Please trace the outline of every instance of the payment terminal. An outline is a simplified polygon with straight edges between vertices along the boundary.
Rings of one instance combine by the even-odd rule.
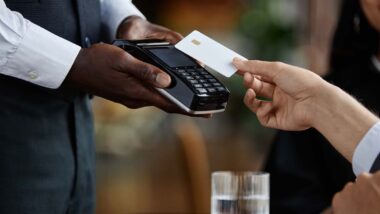
[[[123,49],[136,58],[147,63],[154,65],[171,75],[172,83],[170,87],[163,89],[157,89],[162,95],[166,97],[188,113],[196,115],[217,113],[225,111],[229,97],[230,92],[223,84],[193,59],[177,49],[172,45],[170,43],[159,40],[140,40],[136,41],[122,40],[115,40],[113,44]]]

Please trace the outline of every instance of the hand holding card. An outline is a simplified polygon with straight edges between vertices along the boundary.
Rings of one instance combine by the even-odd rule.
[[[175,46],[176,48],[202,63],[205,64],[207,69],[210,69],[223,75],[227,77],[231,77],[237,71],[236,67],[232,64],[233,58],[237,57],[241,59],[247,59],[224,46],[212,39],[201,33],[197,31],[193,31],[192,33],[187,36]]]

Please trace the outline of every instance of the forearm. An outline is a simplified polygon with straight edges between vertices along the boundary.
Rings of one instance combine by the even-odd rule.
[[[374,114],[369,111],[352,97],[337,87],[330,84],[324,83],[323,90],[322,89],[317,103],[315,109],[312,125],[327,138],[336,149],[348,160],[352,162],[354,152],[357,146],[368,131],[379,119]]]

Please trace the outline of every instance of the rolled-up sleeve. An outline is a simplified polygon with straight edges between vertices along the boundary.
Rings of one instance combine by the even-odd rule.
[[[50,88],[57,88],[62,84],[73,64],[80,50],[80,47],[34,24],[23,17],[20,13],[9,10],[6,6],[3,0],[0,0],[0,47],[0,74],[7,75],[45,87]]]
[[[138,10],[132,2],[131,0],[100,0],[101,4],[101,13],[102,25],[106,27],[108,36],[111,39],[115,39],[116,33],[119,26],[124,19],[130,16],[136,15],[145,18],[143,14]]]
[[[354,152],[352,164],[353,164],[353,170],[354,172],[357,176],[365,172],[370,172],[372,168],[375,161],[380,154],[380,122],[378,122],[368,131],[362,140],[358,145]]]

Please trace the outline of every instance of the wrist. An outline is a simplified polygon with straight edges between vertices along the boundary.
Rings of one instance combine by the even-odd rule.
[[[81,66],[82,68],[85,61],[82,59],[85,58],[86,53],[86,49],[82,48],[79,52],[76,59],[75,60],[65,80],[68,84],[76,87],[80,87],[80,83],[82,78]]]
[[[317,103],[314,113],[315,111],[312,122],[312,127],[319,129],[324,129],[321,127],[327,127],[327,123],[331,123],[332,120],[343,122],[343,121],[347,122],[347,125],[352,125],[356,124],[364,130],[366,130],[373,126],[379,119],[354,98],[338,87],[326,82],[326,83],[317,99],[316,98]]]
[[[307,85],[308,90],[305,90],[303,93],[305,97],[303,101],[306,105],[304,106],[305,112],[305,126],[314,128],[318,129],[319,126],[323,125],[324,122],[327,121],[332,110],[329,108],[333,107],[330,105],[332,101],[331,101],[335,96],[336,91],[335,87],[318,76],[318,78],[314,78],[314,82],[308,82]],[[327,120],[324,119],[327,118]]]
[[[326,122],[329,122],[332,115],[336,115],[337,107],[334,103],[335,103],[340,95],[339,94],[339,93],[341,89],[327,82],[322,82],[320,86],[316,92],[315,91],[315,96],[312,104],[310,107],[311,111],[310,111],[312,115],[311,116],[310,123],[313,128],[319,129],[319,127],[324,126]]]
[[[314,110],[314,114],[312,122],[312,126],[325,136],[331,143],[347,160],[352,161],[353,154],[358,144],[368,131],[378,120],[376,116],[368,110],[351,96],[339,88],[327,82],[317,100],[318,104]]]

